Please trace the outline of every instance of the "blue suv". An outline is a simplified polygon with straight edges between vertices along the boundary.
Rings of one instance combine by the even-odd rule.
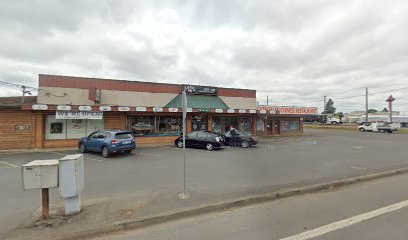
[[[109,157],[111,153],[119,152],[123,152],[130,153],[136,146],[136,144],[131,131],[116,130],[112,131],[100,130],[94,132],[87,137],[81,138],[78,143],[79,152],[84,153],[88,151],[95,152],[100,152],[104,158]]]

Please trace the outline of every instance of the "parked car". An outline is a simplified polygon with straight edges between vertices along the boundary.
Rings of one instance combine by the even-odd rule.
[[[241,132],[237,132],[236,141],[236,145],[245,148],[251,147],[256,145],[257,143],[257,141],[255,137],[254,137],[250,134]],[[229,146],[231,142],[231,135],[229,131],[223,135],[225,145]]]
[[[90,151],[91,152],[100,152],[104,158],[109,157],[112,153],[121,152],[129,153],[136,148],[136,144],[133,136],[130,131],[118,130],[112,131],[100,130],[92,133],[87,137],[81,138],[78,143],[78,147],[80,152],[82,153]]]
[[[224,146],[223,139],[219,134],[208,131],[195,131],[186,135],[185,141],[186,145],[186,147],[205,148],[210,151],[211,151],[215,148],[221,148]],[[183,146],[183,137],[181,136],[175,140],[175,145],[182,149]]]

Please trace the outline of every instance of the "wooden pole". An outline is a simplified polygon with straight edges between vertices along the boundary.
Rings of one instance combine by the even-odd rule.
[[[42,218],[45,219],[49,217],[49,189],[47,188],[43,188],[42,191]]]

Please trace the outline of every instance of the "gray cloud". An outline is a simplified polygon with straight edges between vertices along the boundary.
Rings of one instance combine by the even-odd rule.
[[[258,101],[264,103],[268,94],[272,104],[289,105],[322,106],[323,94],[336,99],[335,104],[339,110],[346,111],[363,109],[362,98],[338,99],[343,97],[364,94],[364,87],[369,87],[371,92],[376,92],[408,86],[408,33],[405,29],[408,24],[408,2],[401,0],[380,1],[376,0],[360,0],[330,1],[326,0],[254,1],[224,0],[194,1],[179,0],[171,1],[92,0],[88,1],[4,1],[0,2],[0,79],[18,84],[37,86],[37,74],[42,73],[180,83],[188,83],[258,89]],[[408,100],[406,90],[392,92],[397,98],[396,106],[408,113]],[[385,105],[384,99],[391,93],[370,95],[370,107],[381,108]],[[18,89],[1,85],[0,96],[20,94]]]

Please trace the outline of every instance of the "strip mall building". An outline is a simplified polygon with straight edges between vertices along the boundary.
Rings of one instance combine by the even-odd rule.
[[[20,97],[0,98],[0,149],[20,149],[64,147],[75,147],[79,138],[86,136],[98,129],[128,129],[134,132],[138,144],[171,143],[180,134],[182,125],[181,92],[185,89],[187,93],[188,106],[187,123],[187,132],[198,130],[207,130],[220,133],[226,132],[231,125],[240,131],[250,133],[254,135],[283,135],[298,134],[303,132],[302,117],[317,114],[317,108],[307,108],[256,106],[256,91],[247,89],[220,88],[216,87],[130,81],[49,75],[39,75],[39,89],[37,97],[26,97],[23,105]]]

